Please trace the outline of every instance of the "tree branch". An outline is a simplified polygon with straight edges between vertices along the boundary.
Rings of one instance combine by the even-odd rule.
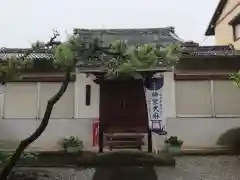
[[[7,180],[8,176],[11,172],[13,168],[16,164],[16,162],[20,159],[21,155],[26,148],[33,142],[43,133],[47,126],[48,125],[52,110],[54,106],[59,100],[65,92],[66,91],[70,80],[70,75],[71,71],[70,69],[66,71],[64,79],[61,86],[59,90],[52,98],[48,100],[47,106],[45,111],[44,116],[41,123],[34,133],[26,139],[22,140],[20,144],[11,158],[4,168],[1,173],[0,179],[3,180]]]
[[[15,152],[5,166],[2,171],[0,177],[1,180],[7,180],[8,177],[14,167],[18,161],[21,157],[22,154],[27,147],[37,139],[39,138],[46,128],[49,122],[49,120],[51,116],[52,110],[54,106],[59,100],[63,95],[67,89],[70,80],[71,72],[72,68],[70,68],[66,70],[65,74],[64,79],[60,88],[56,94],[50,99],[48,101],[46,109],[41,123],[37,129],[30,136],[23,140],[21,142]],[[45,44],[45,47],[49,49],[49,47],[51,47],[57,44],[55,44],[55,40],[59,35],[59,33],[55,31],[53,36],[48,43]],[[32,52],[30,51],[26,53],[19,60],[23,60]]]
[[[60,35],[58,31],[54,30],[53,31],[53,37],[51,37],[49,41],[45,44],[45,47],[49,48],[55,46],[53,45],[58,45],[62,43],[58,41],[56,41],[56,38]]]
[[[25,149],[32,143],[39,138],[46,128],[49,122],[50,117],[54,106],[60,99],[63,95],[67,89],[70,79],[71,72],[77,61],[77,57],[75,60],[74,58],[73,66],[66,69],[65,76],[61,86],[57,93],[50,99],[48,101],[46,109],[43,117],[41,122],[39,126],[30,136],[23,140],[21,142],[9,161],[5,166],[2,171],[0,176],[0,180],[7,180],[8,177],[14,167],[20,158]],[[89,46],[91,47],[83,48],[78,49],[78,53],[82,54],[83,52],[84,57],[82,58],[87,59],[98,50],[96,43],[92,43],[94,44]],[[48,48],[51,46],[56,45],[55,42],[56,37],[60,35],[56,32],[54,32],[54,35],[46,45],[45,43],[45,47]],[[29,55],[28,52],[24,55],[23,59]],[[103,49],[99,48],[100,52],[102,50],[103,52]]]

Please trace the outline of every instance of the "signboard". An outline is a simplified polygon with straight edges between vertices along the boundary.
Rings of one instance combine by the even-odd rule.
[[[164,80],[163,76],[159,77],[155,77],[151,79],[147,80],[147,81],[145,84],[145,89],[147,105],[149,118],[149,128],[154,132],[160,135],[164,135],[167,134],[166,124],[166,120],[163,115],[163,90],[162,88],[164,84]]]

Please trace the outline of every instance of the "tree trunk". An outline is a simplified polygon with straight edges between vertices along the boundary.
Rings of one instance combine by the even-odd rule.
[[[39,138],[39,136],[43,133],[47,126],[49,122],[50,117],[54,106],[60,99],[63,95],[67,89],[70,79],[70,70],[67,70],[64,79],[61,86],[59,90],[52,98],[48,100],[47,106],[45,111],[44,116],[41,123],[34,133],[27,138],[23,140],[22,140],[20,144],[11,158],[3,169],[1,173],[0,178],[2,180],[6,180],[19,159],[20,159],[21,155],[28,146],[32,143]]]

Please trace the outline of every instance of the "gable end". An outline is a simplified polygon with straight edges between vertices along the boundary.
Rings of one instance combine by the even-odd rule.
[[[212,17],[205,33],[206,36],[210,36],[215,35],[215,26],[217,21],[222,13],[222,12],[228,1],[229,0],[220,0],[218,5]]]

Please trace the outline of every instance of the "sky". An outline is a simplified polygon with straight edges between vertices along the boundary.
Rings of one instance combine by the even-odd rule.
[[[158,28],[170,26],[175,27],[176,34],[182,39],[186,41],[194,41],[204,45],[214,45],[214,38],[210,37],[206,38],[204,35],[205,31],[217,5],[219,0],[0,0],[0,47],[17,48],[21,48],[30,47],[30,45],[38,40],[47,42],[52,35],[53,29],[58,30],[61,35],[61,40],[66,39],[67,34],[71,34],[73,28],[92,28],[90,29],[101,28]]]

